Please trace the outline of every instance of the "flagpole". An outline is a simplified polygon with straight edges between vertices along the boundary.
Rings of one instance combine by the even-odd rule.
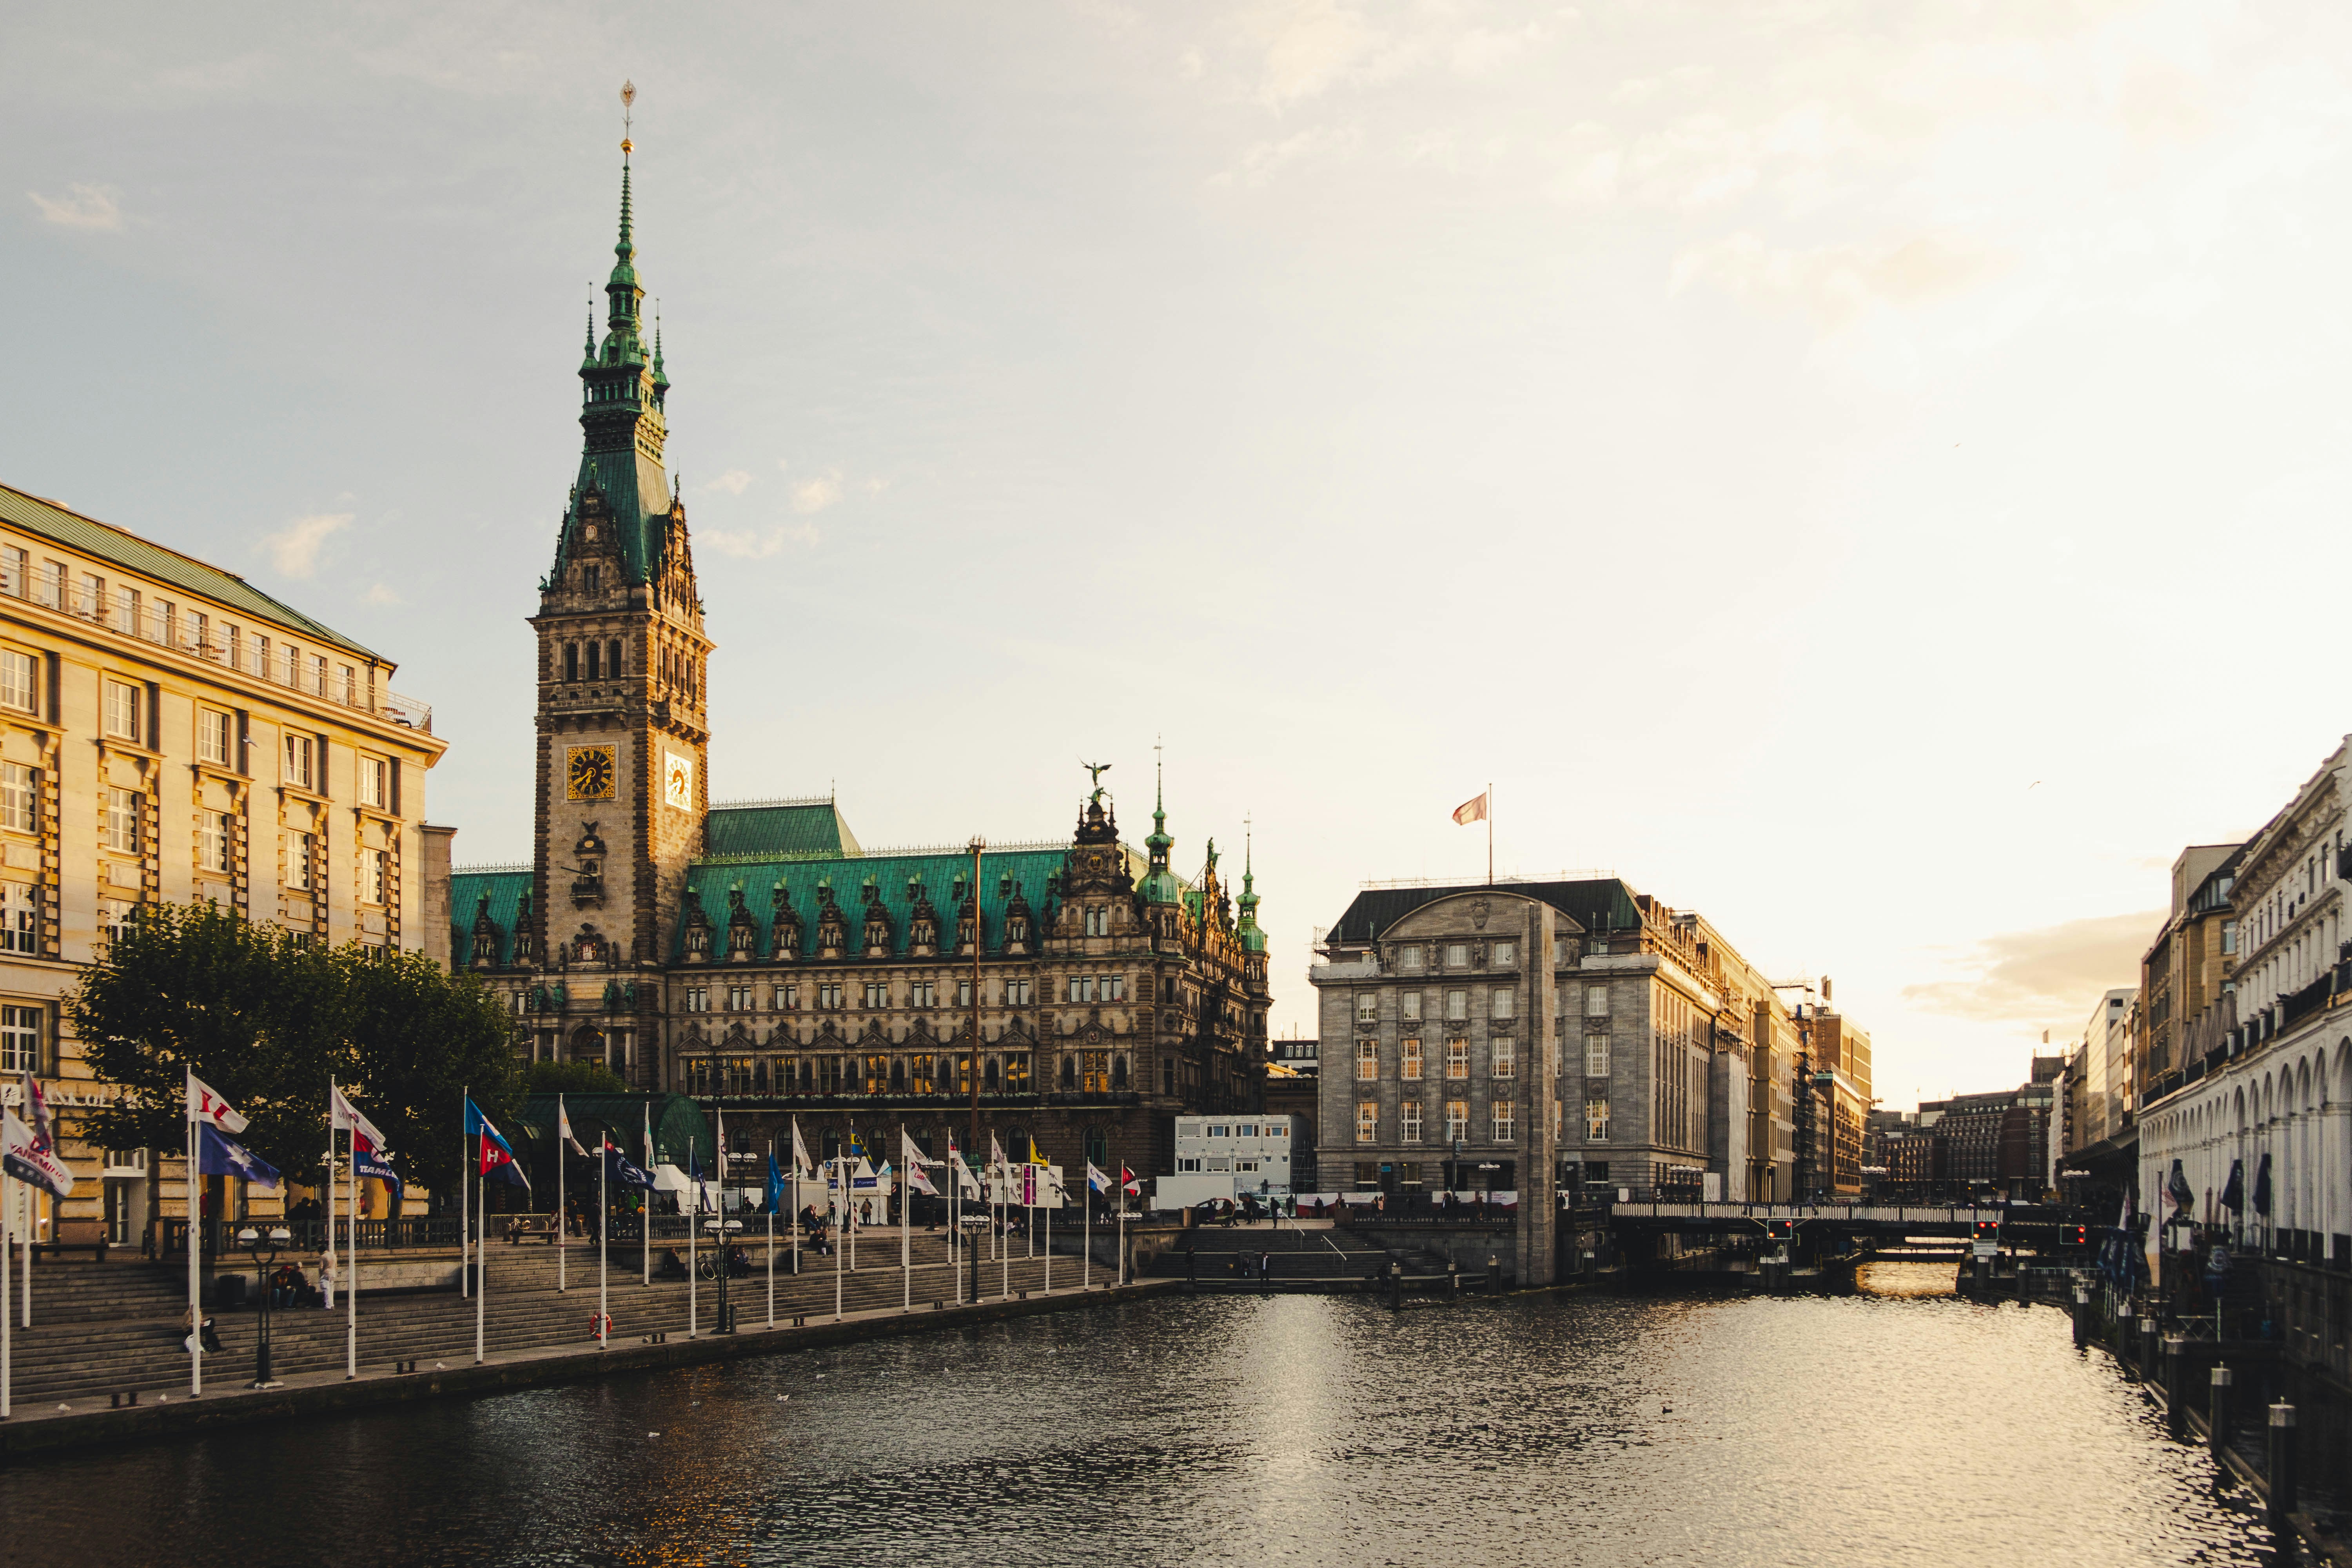
[[[1082,1292],[1090,1291],[1091,1238],[1091,1199],[1094,1189],[1092,1180],[1092,1166],[1090,1159],[1082,1201]]]
[[[188,1275],[191,1368],[191,1398],[202,1395],[202,1324],[199,1274],[200,1215],[193,1071],[187,1068],[184,1094],[187,1121],[186,1181]]]
[[[1010,1257],[1009,1236],[1000,1249],[1002,1274],[1001,1299],[1010,1299]],[[1009,1168],[1009,1154],[1000,1149],[1000,1166],[1003,1180],[1004,1212],[1009,1215],[1011,1196]]]
[[[460,1179],[460,1271],[461,1299],[471,1294],[470,1270],[473,1259],[467,1238],[471,1224],[471,1199],[467,1169],[468,1162],[465,1109],[470,1105],[470,1085],[461,1089]]]
[[[902,1311],[911,1311],[910,1205],[912,1194],[902,1172],[898,1182],[902,1239]],[[906,1164],[912,1147],[902,1122],[902,1166]]]
[[[478,1171],[475,1184],[479,1202],[479,1215],[476,1229],[475,1253],[478,1271],[476,1282],[477,1326],[475,1363],[481,1364],[485,1359],[487,1276],[487,1182]],[[486,1157],[488,1123],[485,1118],[482,1152]]]
[[[960,1203],[961,1188],[961,1154],[950,1133],[948,1137],[948,1161],[950,1184],[950,1225],[948,1247],[952,1289],[955,1304],[961,1305],[960,1262],[958,1243],[961,1230]]]
[[[764,1206],[767,1211],[767,1326],[772,1330],[774,1326],[774,1299],[773,1265],[775,1250],[773,1245],[773,1226],[775,1197],[772,1194],[769,1201]],[[769,1158],[771,1172],[774,1169],[774,1140],[772,1134]]]
[[[1118,1180],[1117,1192],[1118,1213],[1117,1216],[1118,1237],[1117,1246],[1118,1260],[1117,1280],[1118,1286],[1123,1288],[1126,1281],[1127,1256],[1124,1249],[1124,1237],[1126,1184],[1126,1167],[1122,1161],[1121,1174]]]
[[[13,1372],[10,1324],[12,1316],[5,1300],[6,1275],[4,1253],[0,1253],[0,1421],[12,1415]],[[0,1215],[6,1215],[12,1184],[4,1165],[0,1165]],[[5,1236],[5,1226],[0,1224],[0,1236]]]
[[[688,1256],[687,1263],[689,1283],[689,1317],[688,1340],[695,1338],[698,1330],[698,1282],[696,1268],[696,1233],[700,1225],[698,1180],[694,1173],[696,1165],[694,1139],[690,1134],[687,1172],[692,1203],[688,1226]]]
[[[600,1349],[609,1347],[608,1309],[609,1217],[607,1174],[609,1159],[604,1152],[610,1142],[608,1131],[600,1139],[599,1165],[599,1307],[598,1337]]]
[[[559,1181],[558,1205],[554,1215],[556,1246],[559,1263],[559,1292],[568,1290],[567,1266],[568,1244],[563,1152],[563,1138],[569,1134],[568,1119],[565,1113],[563,1094],[559,1093],[559,1133],[555,1152],[557,1159]]]
[[[791,1181],[793,1209],[788,1229],[793,1249],[793,1263],[792,1272],[796,1285],[801,1272],[800,1258],[801,1227],[799,1218],[798,1189],[802,1177],[802,1157],[803,1148],[795,1115],[792,1121],[793,1132],[793,1165]]]
[[[837,1154],[835,1159],[837,1200],[829,1200],[829,1208],[835,1208],[836,1300],[835,1305],[835,1321],[841,1321],[843,1317],[843,1277],[842,1273],[846,1213],[846,1173],[845,1156]]]
[[[649,1184],[640,1192],[642,1285],[650,1286],[650,1232],[652,1215],[650,1194],[655,1189]],[[650,1093],[643,1109],[644,1127],[643,1141],[648,1163],[645,1173],[648,1184],[652,1182],[656,1164],[654,1146],[650,1132]]]
[[[1045,1263],[1043,1282],[1045,1292],[1051,1295],[1051,1207],[1043,1201],[1049,1194],[1042,1192],[1038,1194],[1040,1201],[1038,1206],[1043,1220]],[[1040,1169],[1050,1179],[1051,1166],[1045,1166]]]
[[[1486,816],[1488,826],[1488,866],[1487,885],[1491,888],[1494,884],[1494,858],[1493,853],[1494,815],[1493,786],[1490,780],[1486,789]]]
[[[358,1129],[355,1120],[349,1131],[350,1156],[349,1178],[350,1182],[349,1221],[346,1231],[347,1260],[345,1278],[347,1317],[347,1381],[356,1379],[356,1299],[357,1293],[356,1232],[359,1215],[358,1201],[360,1174],[357,1163]]]

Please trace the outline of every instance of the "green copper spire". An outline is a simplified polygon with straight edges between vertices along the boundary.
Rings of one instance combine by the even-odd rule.
[[[1181,902],[1182,886],[1170,868],[1169,857],[1173,841],[1165,829],[1164,790],[1160,763],[1155,760],[1155,790],[1154,831],[1145,839],[1149,856],[1149,869],[1138,887],[1138,895],[1146,905],[1176,905]]]
[[[1254,829],[1245,826],[1245,855],[1244,889],[1237,902],[1239,912],[1237,933],[1244,952],[1263,953],[1265,950],[1266,941],[1264,933],[1257,924],[1256,914],[1260,900],[1254,889]]]

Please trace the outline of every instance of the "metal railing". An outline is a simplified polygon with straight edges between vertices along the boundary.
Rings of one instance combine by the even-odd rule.
[[[458,1245],[460,1222],[457,1216],[405,1216],[382,1219],[361,1218],[356,1235],[356,1247],[368,1251],[454,1247]],[[324,1251],[325,1226],[323,1220],[246,1219],[202,1221],[203,1256],[222,1259],[243,1256],[235,1236],[247,1226],[264,1231],[282,1227],[291,1232],[293,1239],[280,1248],[281,1257],[289,1258]],[[159,1218],[152,1221],[142,1249],[144,1256],[159,1259],[186,1258],[188,1224],[184,1219]],[[335,1226],[338,1248],[350,1244],[346,1223],[339,1217]],[[509,1216],[492,1215],[494,1225]]]

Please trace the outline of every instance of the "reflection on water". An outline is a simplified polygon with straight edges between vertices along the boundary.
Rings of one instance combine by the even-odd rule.
[[[2160,1420],[2103,1357],[2077,1355],[2062,1315],[1954,1300],[1949,1266],[1877,1265],[1854,1297],[1832,1300],[1526,1299],[1391,1313],[1361,1298],[1179,1299],[586,1386],[332,1419],[23,1467],[0,1476],[0,1530],[16,1544],[54,1543],[57,1562],[238,1565],[341,1559],[356,1563],[1076,1563],[1696,1564],[2132,1564],[2260,1563],[2265,1538],[2238,1494],[2218,1497],[2202,1451],[2165,1440]]]

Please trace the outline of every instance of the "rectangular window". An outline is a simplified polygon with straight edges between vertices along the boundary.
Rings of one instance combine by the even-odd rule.
[[[289,733],[284,736],[284,767],[282,781],[286,784],[307,790],[314,788],[314,738],[305,735]]]
[[[40,949],[39,908],[37,889],[29,884],[8,882],[0,884],[0,952],[37,954]]]
[[[73,608],[75,613],[86,618],[96,620],[102,617],[106,602],[106,591],[103,579],[93,574],[84,573],[79,577],[75,595]]]
[[[109,679],[104,682],[104,722],[109,735],[138,742],[142,739],[140,688],[129,683]]]
[[[359,706],[359,687],[356,668],[347,664],[340,667],[341,691],[341,700],[347,705]]]
[[[387,805],[389,764],[386,760],[361,754],[357,762],[360,803],[364,806],[383,809]]]
[[[1586,1076],[1597,1078],[1606,1078],[1611,1070],[1610,1036],[1605,1033],[1596,1033],[1586,1036]]]
[[[1401,994],[1401,1016],[1403,1021],[1416,1023],[1423,1019],[1423,994],[1415,990]]]
[[[175,606],[170,601],[157,600],[151,607],[148,618],[148,633],[150,639],[167,647],[175,646],[175,636],[178,629]]]
[[[11,649],[0,649],[0,704],[19,711],[33,711],[37,709],[36,659],[33,655]]]
[[[1026,979],[1006,981],[1005,985],[1005,1004],[1010,1006],[1028,1006],[1034,1004],[1034,982]]]
[[[1609,992],[1606,984],[1589,984],[1585,990],[1585,1016],[1590,1018],[1606,1018],[1609,1015]]]
[[[774,999],[776,1007],[780,1010],[797,1010],[799,1005],[796,984],[776,987]]]
[[[960,979],[956,984],[956,1006],[969,1008],[971,1004],[972,982],[968,979]]]
[[[1423,1057],[1422,1041],[1416,1037],[1404,1039],[1401,1045],[1400,1079],[1403,1080],[1417,1081],[1423,1078]]]
[[[328,676],[328,660],[322,656],[313,655],[309,658],[310,679],[310,689],[313,694],[323,697],[329,695]]]
[[[1457,1037],[1447,1041],[1446,1078],[1453,1080],[1466,1080],[1469,1076],[1469,1046],[1466,1038]]]
[[[864,1007],[869,1009],[886,1009],[890,1005],[889,986],[887,982],[868,982],[864,984]]]
[[[29,590],[27,578],[29,560],[27,551],[13,546],[0,546],[0,594],[20,598],[28,596]]]
[[[1376,1039],[1363,1039],[1357,1042],[1357,1078],[1360,1080],[1370,1080],[1378,1077],[1379,1047]]]
[[[1084,931],[1087,936],[1107,936],[1108,932],[1108,910],[1102,906],[1087,906],[1084,912]]]
[[[1463,989],[1451,989],[1445,993],[1445,1018],[1450,1021],[1465,1021],[1467,1016],[1467,991]]]
[[[1072,977],[1066,984],[1066,999],[1073,1003],[1091,1003],[1097,999],[1096,983],[1092,976]]]
[[[1360,1026],[1376,1025],[1379,1017],[1378,993],[1360,993],[1356,999],[1356,1016]]]
[[[40,1074],[42,1070],[41,1040],[44,1021],[42,1009],[33,1006],[0,1005],[0,1072]]]
[[[821,1009],[840,1010],[845,1006],[845,986],[839,983],[820,983],[818,1005]]]
[[[1378,1106],[1377,1101],[1360,1101],[1357,1108],[1356,1141],[1360,1143],[1370,1143],[1377,1141]]]
[[[140,624],[140,595],[136,590],[117,587],[113,620],[114,628],[128,635],[138,635]]]
[[[28,764],[0,764],[0,827],[30,834],[38,830],[38,773]]]
[[[265,679],[271,679],[272,663],[271,640],[268,636],[257,633],[253,639],[251,648],[251,670],[256,676]]]
[[[291,890],[309,891],[312,885],[312,860],[315,840],[312,835],[302,833],[289,833],[285,836],[284,848],[285,861],[285,886]]]
[[[1469,962],[1469,949],[1467,943],[1450,943],[1445,946],[1445,963],[1447,966],[1456,968],[1466,967]]]
[[[229,761],[230,715],[225,712],[199,708],[196,714],[196,747],[199,761],[227,767]]]
[[[1397,950],[1399,969],[1411,972],[1420,972],[1423,967],[1423,948],[1418,944],[1404,944]]]
[[[207,812],[200,814],[198,849],[199,870],[225,874],[230,870],[231,832],[230,818],[226,813]]]
[[[243,669],[244,652],[241,628],[234,624],[225,624],[223,631],[223,659],[232,669]]]
[[[131,900],[110,898],[100,898],[98,910],[99,932],[101,942],[110,942],[129,925],[138,906]]]
[[[1585,1141],[1595,1142],[1607,1142],[1610,1137],[1610,1102],[1606,1096],[1593,1096],[1587,1099],[1585,1115]]]
[[[1126,999],[1125,975],[1106,976],[1102,981],[1102,999],[1107,1002],[1118,1002]]]
[[[212,656],[210,622],[207,614],[191,611],[185,619],[186,643],[188,648],[199,657],[208,658]]]
[[[911,982],[909,1005],[918,1008],[931,1008],[937,1006],[937,983],[929,979]]]
[[[1494,944],[1492,962],[1497,967],[1517,966],[1516,942],[1499,941]]]
[[[64,609],[68,573],[64,563],[54,561],[44,561],[37,578],[34,596],[38,603],[52,608]]]
[[[1515,1041],[1507,1036],[1494,1038],[1490,1044],[1491,1073],[1494,1078],[1510,1078],[1516,1075]]]
[[[137,854],[141,847],[141,823],[142,797],[137,791],[110,787],[105,793],[105,814],[103,826],[103,842],[106,848],[128,854]]]
[[[1507,1020],[1516,1017],[1516,988],[1496,988],[1492,992],[1490,999],[1490,1018],[1497,1020]]]
[[[1492,1142],[1499,1143],[1509,1142],[1515,1140],[1516,1126],[1515,1118],[1516,1109],[1515,1102],[1507,1098],[1498,1098],[1491,1103]]]
[[[1445,1138],[1449,1143],[1468,1139],[1469,1134],[1469,1109],[1467,1100],[1453,1100],[1445,1102]]]
[[[362,881],[361,902],[382,906],[388,901],[389,865],[389,852],[382,850],[362,850],[361,859]]]
[[[2238,950],[2238,921],[2233,919],[2226,919],[2221,922],[2221,951],[2223,955],[2234,955]]]
[[[1423,1141],[1422,1109],[1420,1101],[1416,1100],[1405,1100],[1401,1104],[1400,1139],[1402,1142],[1417,1144]]]
[[[281,652],[280,672],[278,677],[280,683],[289,687],[299,688],[300,651],[295,645],[283,645]]]

